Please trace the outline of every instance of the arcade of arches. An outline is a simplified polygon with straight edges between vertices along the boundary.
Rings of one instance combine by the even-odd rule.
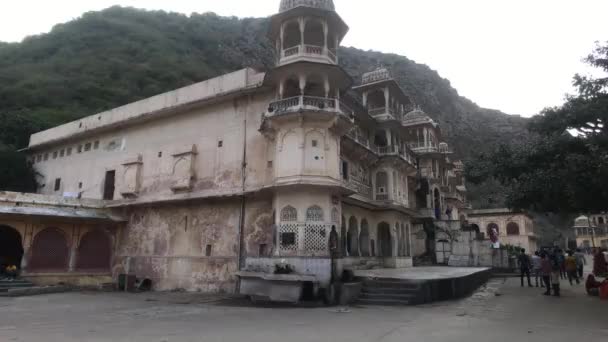
[[[344,256],[349,257],[411,257],[412,253],[411,229],[411,225],[408,223],[397,222],[392,225],[384,221],[379,222],[375,227],[371,226],[367,218],[360,218],[356,216],[343,216],[341,230],[342,242],[341,244]]]
[[[104,227],[93,224],[44,223],[37,221],[3,221],[0,216],[0,266],[16,265],[24,275],[49,274],[58,274],[74,272],[81,273],[108,274],[111,272],[111,263],[114,235]]]

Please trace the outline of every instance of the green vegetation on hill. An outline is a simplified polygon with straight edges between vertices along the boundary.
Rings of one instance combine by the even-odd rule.
[[[50,33],[27,38],[22,43],[0,44],[0,148],[21,148],[26,146],[31,133],[82,117],[248,66],[264,70],[273,66],[273,47],[266,39],[268,19],[221,17],[211,13],[186,16],[181,14],[113,7],[102,11],[86,13],[82,18],[54,27]],[[440,123],[446,139],[461,158],[470,158],[477,150],[486,150],[500,142],[508,143],[526,138],[525,119],[482,108],[459,95],[449,82],[427,66],[397,55],[347,48],[341,48],[341,65],[357,80],[361,74],[381,65],[391,68],[394,76],[411,98]]]

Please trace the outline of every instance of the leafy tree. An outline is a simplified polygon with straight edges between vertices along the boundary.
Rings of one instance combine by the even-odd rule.
[[[568,96],[562,106],[545,109],[541,114],[533,118],[529,124],[529,129],[532,133],[530,140],[515,145],[502,145],[490,152],[481,154],[467,164],[467,176],[469,181],[478,183],[490,178],[494,178],[507,188],[507,204],[511,207],[521,209],[530,209],[545,212],[579,212],[602,211],[608,209],[608,128],[605,124],[608,120],[608,77],[594,77],[575,75],[573,83],[577,90],[577,94]],[[608,41],[603,45],[598,44],[591,54],[585,59],[587,63],[608,73]]]
[[[37,189],[37,185],[35,179],[35,172],[30,164],[26,159],[25,155],[21,153],[0,148],[0,189],[5,191],[28,192],[35,192]]]

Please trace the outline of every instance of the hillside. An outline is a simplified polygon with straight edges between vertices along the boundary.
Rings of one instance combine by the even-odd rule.
[[[10,44],[0,43],[0,145],[18,149],[26,145],[30,133],[71,120],[105,110],[248,66],[265,70],[273,65],[272,45],[266,40],[267,19],[240,19],[220,16],[210,13],[187,16],[181,14],[113,7],[99,12],[91,12],[76,20],[55,26],[50,33],[27,38],[23,42]],[[509,142],[526,136],[525,119],[478,107],[475,103],[459,95],[449,82],[427,66],[397,55],[347,48],[341,48],[341,65],[358,81],[362,73],[372,70],[379,64],[390,67],[401,86],[423,109],[440,122],[445,136],[460,157],[466,158],[479,149],[489,148],[499,142]]]

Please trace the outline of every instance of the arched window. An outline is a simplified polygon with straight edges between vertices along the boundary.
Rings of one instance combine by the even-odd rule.
[[[306,23],[304,36],[305,44],[317,46],[322,47],[325,45],[325,37],[323,23],[319,20],[313,19],[309,19]]]
[[[324,220],[323,213],[323,211],[321,207],[315,205],[308,208],[306,214],[306,221],[319,222]]]
[[[488,237],[490,237],[492,233],[493,230],[495,230],[497,236],[501,234],[500,233],[498,225],[495,223],[491,223],[487,225],[486,233]]]
[[[111,241],[109,236],[104,232],[99,230],[95,230],[85,234],[82,238],[78,247],[76,267],[78,270],[101,271],[110,271],[111,251]]]
[[[301,44],[301,36],[299,24],[297,21],[291,21],[285,25],[284,32],[283,49],[287,49]]]
[[[297,211],[294,207],[290,206],[285,206],[281,211],[281,221],[284,222],[296,222],[297,220]]]
[[[43,270],[47,271],[51,270],[58,271],[65,271],[68,267],[68,260],[69,250],[67,242],[64,235],[59,229],[53,228],[47,228],[35,235],[31,250],[32,255],[29,267],[33,270]]]
[[[604,219],[603,217],[599,217],[598,220],[598,224],[602,225],[603,223],[604,225]]]
[[[507,225],[506,229],[507,231],[507,235],[518,235],[520,234],[520,230],[518,224],[514,222],[509,222]]]

